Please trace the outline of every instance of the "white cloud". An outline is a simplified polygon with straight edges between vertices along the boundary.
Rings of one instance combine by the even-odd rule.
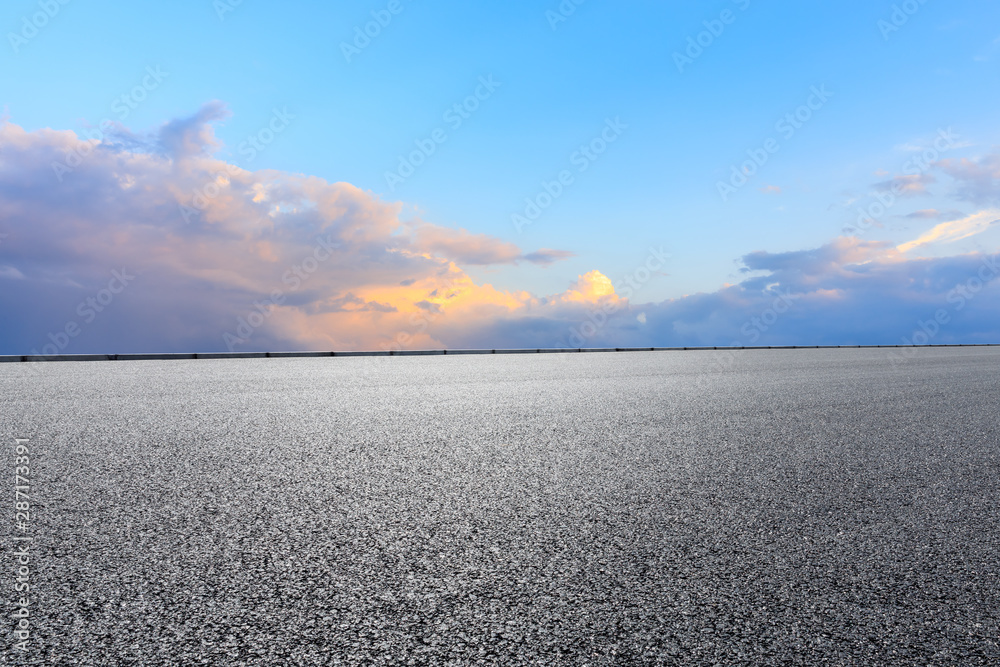
[[[904,253],[919,247],[934,243],[952,243],[986,231],[994,223],[1000,218],[1000,210],[985,210],[958,220],[940,223],[914,240],[901,244],[896,248],[899,252]]]

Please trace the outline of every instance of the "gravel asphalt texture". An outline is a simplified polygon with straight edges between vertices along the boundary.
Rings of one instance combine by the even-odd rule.
[[[14,363],[0,365],[0,426],[8,486],[14,486],[14,437],[31,439],[31,637],[27,653],[14,650],[14,489],[9,487],[3,525],[3,664],[156,665],[1000,665],[1000,350],[993,347],[909,350],[773,350],[370,358]]]

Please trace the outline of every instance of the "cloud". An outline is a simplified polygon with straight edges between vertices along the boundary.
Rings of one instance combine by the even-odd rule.
[[[965,216],[963,212],[954,209],[942,211],[935,209],[921,209],[905,215],[904,217],[912,219],[923,219],[954,220]]]
[[[759,189],[761,192],[767,194],[781,194],[782,192],[781,187],[772,185],[768,185]]]
[[[537,251],[523,255],[523,259],[531,263],[542,265],[548,265],[561,260],[571,258],[577,256],[573,252],[543,248]]]
[[[516,264],[522,260],[541,265],[549,265],[557,261],[575,256],[573,252],[543,248],[531,253],[524,254],[517,245],[483,234],[473,234],[463,229],[453,229],[425,223],[420,223],[410,227],[414,240],[414,247],[426,253],[445,256],[462,265],[483,265]]]
[[[567,302],[590,303],[599,302],[606,299],[614,301],[618,300],[613,283],[610,279],[599,271],[594,270],[579,277],[575,284],[566,292],[558,297],[562,301]]]
[[[451,229],[429,224],[421,224],[414,228],[414,247],[431,255],[446,256],[461,264],[475,265],[506,264],[515,263],[523,254],[515,244],[502,241],[484,234],[472,234],[463,229]]]
[[[841,237],[824,246],[815,249],[777,253],[759,251],[747,254],[742,259],[746,272],[758,271],[779,272],[788,275],[798,275],[807,277],[829,275],[845,266],[860,264],[876,258],[889,258],[892,254],[886,242],[864,241],[851,237]]]
[[[941,160],[934,165],[956,180],[955,196],[961,199],[972,202],[978,205],[991,204],[1000,204],[1000,152],[995,152],[974,160],[965,158]]]
[[[158,142],[167,156],[179,161],[190,157],[208,155],[213,149],[219,146],[210,123],[227,119],[231,114],[225,104],[219,101],[213,101],[202,106],[197,113],[189,117],[168,122],[158,132]]]
[[[938,332],[932,342],[1000,342],[1000,315],[995,307],[1000,294],[1000,255],[969,254],[954,257],[907,259],[888,243],[839,238],[818,248],[785,253],[753,252],[742,258],[755,275],[713,292],[695,294],[658,303],[634,304],[611,293],[601,297],[608,284],[601,275],[582,276],[570,291],[540,307],[528,308],[516,317],[500,316],[455,324],[444,317],[435,327],[437,336],[456,347],[538,346],[565,347],[809,345],[893,344],[911,337],[920,325],[944,308],[950,319]],[[577,307],[570,295],[574,292],[592,297]],[[979,292],[961,292],[970,283]]]
[[[904,253],[916,248],[933,243],[950,243],[973,236],[987,230],[991,224],[996,223],[1000,215],[1000,211],[994,210],[986,210],[958,220],[940,223],[914,240],[902,244],[897,247],[898,252]]]
[[[936,182],[935,178],[932,174],[926,173],[921,174],[912,174],[896,176],[891,179],[874,184],[876,189],[883,192],[890,191],[898,196],[905,197],[913,197],[928,194],[927,184]]]
[[[548,248],[526,253],[510,242],[485,235],[400,219],[401,207],[348,184],[271,170],[248,171],[213,157],[216,142],[210,126],[225,116],[224,106],[210,105],[190,118],[167,124],[149,138],[98,143],[61,130],[26,131],[8,122],[0,125],[0,267],[1,352],[21,354],[64,343],[58,352],[99,352],[330,349],[687,345],[891,343],[948,303],[955,286],[978,275],[984,286],[975,301],[969,301],[935,342],[1000,340],[996,285],[981,255],[912,259],[891,244],[845,237],[815,248],[776,253],[760,250],[743,256],[744,280],[718,290],[655,303],[637,303],[625,280],[594,270],[567,281],[564,291],[544,296],[475,283],[462,266],[528,262],[546,265],[571,254]],[[906,247],[963,238],[996,218],[982,212]],[[85,156],[60,182],[51,165],[72,153]],[[71,322],[81,329],[71,340],[62,333]]]
[[[900,343],[942,308],[949,315],[949,323],[941,327],[933,342],[1000,342],[1000,316],[995,307],[1000,294],[1000,255],[971,254],[952,257],[907,259],[888,244],[841,237],[817,249],[787,253],[754,252],[743,260],[761,274],[713,292],[641,307],[647,316],[647,330],[660,332],[658,336],[622,328],[615,345],[692,345],[881,344]],[[970,284],[981,289],[970,298],[962,296],[961,288]]]
[[[210,126],[228,115],[223,105],[213,102],[189,118],[167,123],[149,137],[126,132],[131,140],[99,142],[52,130],[28,132],[8,122],[0,126],[0,230],[5,236],[0,244],[0,277],[9,287],[0,291],[0,307],[19,321],[0,335],[0,349],[21,353],[48,344],[48,334],[72,320],[86,325],[70,351],[212,350],[221,348],[242,322],[258,322],[236,349],[303,348],[350,349],[395,344],[398,332],[409,332],[407,346],[441,346],[426,321],[414,323],[414,314],[437,313],[458,321],[465,317],[516,313],[543,301],[525,292],[507,292],[474,283],[462,269],[463,265],[530,262],[547,265],[572,253],[548,248],[525,254],[516,245],[487,235],[400,220],[400,208],[349,184],[269,170],[251,172],[211,156],[218,145]],[[114,270],[137,276],[92,322],[81,322],[78,305],[104,290]],[[69,172],[57,174],[52,164],[72,164]],[[24,287],[12,291],[8,284],[16,279]],[[69,155],[84,156],[78,162],[66,161]]]
[[[309,312],[316,313],[355,312],[380,312],[384,313],[397,312],[395,307],[375,301],[366,301],[350,293],[341,297],[315,301],[310,303],[312,307]]]

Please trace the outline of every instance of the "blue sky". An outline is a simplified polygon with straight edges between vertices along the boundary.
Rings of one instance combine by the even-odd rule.
[[[616,287],[646,261],[653,246],[671,259],[611,314],[623,325],[605,326],[587,342],[728,342],[759,304],[745,293],[693,328],[677,324],[676,309],[774,272],[766,262],[750,272],[745,257],[847,247],[839,238],[883,248],[873,255],[843,257],[845,262],[965,262],[971,254],[997,253],[1000,225],[989,225],[998,190],[996,162],[1000,7],[983,2],[766,3],[750,0],[700,3],[656,2],[423,3],[405,0],[336,5],[187,0],[172,3],[26,2],[7,2],[0,21],[6,40],[0,51],[0,91],[7,121],[30,139],[4,173],[21,172],[47,150],[66,151],[65,139],[46,136],[43,130],[72,131],[82,140],[106,118],[121,123],[103,139],[101,166],[92,159],[62,183],[41,170],[31,184],[51,189],[34,218],[28,216],[25,184],[7,183],[6,219],[0,217],[0,275],[8,275],[4,353],[36,349],[66,317],[10,296],[29,283],[70,306],[96,288],[118,254],[78,254],[79,244],[49,254],[25,247],[29,228],[59,228],[43,210],[55,197],[70,207],[116,169],[110,157],[156,156],[178,167],[185,156],[163,150],[164,129],[172,122],[204,145],[198,156],[243,169],[247,192],[293,177],[353,186],[358,202],[346,213],[300,214],[300,219],[281,222],[302,235],[260,253],[275,276],[318,234],[368,206],[353,225],[384,214],[393,218],[373,247],[393,247],[388,256],[346,245],[342,266],[367,258],[363,272],[392,265],[402,252],[455,265],[470,286],[465,311],[411,294],[390,294],[373,276],[357,283],[337,278],[324,261],[311,304],[272,304],[268,319],[241,346],[378,346],[402,328],[412,334],[402,346],[472,345],[484,341],[548,345],[609,298],[603,277]],[[176,288],[204,294],[207,280],[220,302],[202,305],[205,310],[231,309],[235,319],[268,286],[209,274],[208,266],[173,268]],[[114,327],[115,318],[164,317],[165,304],[154,315],[121,307],[74,340],[67,352],[154,344],[141,326]],[[201,308],[186,304],[168,317],[180,333],[155,340],[155,347],[224,347],[219,325],[206,323]],[[880,329],[844,329],[843,342],[895,341],[932,305],[882,283],[855,287],[854,295],[872,295],[887,287],[914,308]],[[230,240],[210,250],[230,273],[263,271],[237,261],[245,243],[278,243],[239,226],[235,210],[217,211]],[[96,233],[157,224],[152,202],[132,202],[125,221],[81,220]],[[813,342],[829,309],[817,302],[804,322],[787,317],[782,342]],[[573,178],[531,224],[517,227],[512,220],[566,170]],[[380,314],[367,322],[303,321],[355,298]],[[897,179],[900,195],[866,229],[857,229],[858,214]],[[435,150],[400,183],[385,175],[428,140]],[[951,329],[956,341],[990,336],[997,324],[986,316]],[[386,321],[413,308],[443,315],[423,327]],[[189,224],[184,235],[167,234],[178,258],[202,241]],[[602,153],[581,158],[580,147],[597,141],[610,123],[616,130]],[[738,187],[731,178],[754,154],[768,158]],[[179,195],[175,169],[161,172],[156,186]],[[251,153],[243,142],[262,133],[273,141]],[[930,239],[891,257],[884,254],[929,233]],[[657,313],[635,330],[642,303]],[[542,262],[524,258],[541,249],[559,252]],[[185,124],[211,103],[224,110]],[[282,131],[267,135],[277,109]],[[468,105],[458,125],[453,105]],[[473,303],[506,311],[473,312]],[[374,38],[354,42],[367,25]],[[778,123],[797,111],[804,120]],[[943,304],[953,286],[939,286]],[[487,284],[497,293],[472,295]],[[212,239],[223,227],[204,228]],[[733,186],[723,198],[719,182]]]

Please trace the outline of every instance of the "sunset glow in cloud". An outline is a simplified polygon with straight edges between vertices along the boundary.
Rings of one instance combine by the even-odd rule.
[[[570,290],[549,300],[475,283],[460,266],[529,263],[548,265],[573,254],[545,248],[526,254],[513,244],[481,234],[400,219],[400,209],[350,185],[271,171],[250,172],[209,156],[217,145],[210,123],[227,117],[224,108],[213,102],[192,117],[164,125],[157,135],[144,140],[124,130],[102,143],[79,138],[70,132],[28,132],[8,122],[0,128],[4,185],[0,207],[10,235],[3,247],[3,277],[54,290],[79,290],[117,267],[140,275],[136,281],[153,306],[158,298],[171,300],[169,320],[181,336],[211,342],[212,332],[231,349],[273,344],[349,349],[394,345],[442,347],[446,344],[427,331],[430,323],[443,317],[454,323],[463,319],[516,317],[521,312],[571,301],[582,306],[614,291],[608,285]],[[216,312],[208,324],[196,312]],[[185,304],[166,294],[187,294]]]
[[[907,252],[915,248],[935,242],[942,243],[952,242],[964,239],[986,231],[992,225],[1000,223],[1000,210],[986,210],[962,219],[940,223],[914,240],[900,245],[897,249],[901,252]]]
[[[742,257],[744,280],[718,290],[655,303],[639,303],[636,276],[647,282],[652,274],[640,262],[632,279],[606,275],[598,269],[565,276],[565,291],[547,295],[501,289],[472,279],[465,267],[534,264],[555,272],[572,251],[544,248],[526,252],[510,241],[402,216],[403,207],[346,183],[270,170],[249,171],[213,156],[221,148],[212,127],[229,116],[223,104],[210,103],[190,117],[166,123],[156,132],[140,136],[119,125],[99,141],[64,131],[27,131],[8,121],[0,127],[0,216],[5,236],[0,241],[0,276],[4,312],[21,314],[5,331],[8,352],[307,349],[396,349],[478,347],[579,347],[609,345],[711,345],[882,340],[886,322],[904,331],[938,300],[945,300],[965,274],[975,275],[982,258],[907,259],[903,253],[928,245],[954,242],[987,231],[999,215],[992,209],[944,223],[899,246],[844,237],[812,250],[778,253],[755,251]],[[974,323],[978,338],[998,331],[994,319],[982,320],[987,299],[981,298],[966,310],[967,324],[941,334],[946,341]],[[72,341],[62,334],[64,323],[80,327]],[[126,276],[123,290],[114,282],[114,271]],[[858,313],[872,311],[862,319],[880,326],[858,325]]]

